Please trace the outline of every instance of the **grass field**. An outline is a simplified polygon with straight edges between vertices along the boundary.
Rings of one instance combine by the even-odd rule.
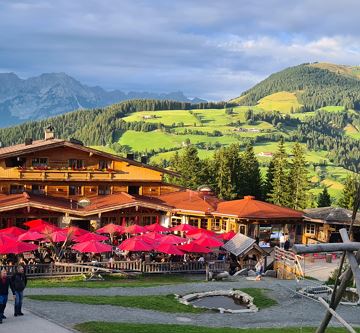
[[[296,110],[300,109],[303,105],[299,103],[297,98],[295,94],[290,92],[282,91],[283,92],[278,92],[267,96],[259,100],[257,106],[265,110],[274,110],[279,111],[283,113],[290,113],[291,109]]]
[[[76,325],[75,328],[81,332],[86,333],[129,333],[127,332],[136,333],[174,333],[315,333],[316,328],[302,327],[266,328],[252,328],[244,329],[240,328],[218,327],[219,328],[188,325],[150,324],[117,323],[99,322],[89,322]],[[345,333],[348,331],[342,328],[330,328],[326,331],[329,333]],[[360,328],[355,331],[360,332]]]
[[[29,279],[27,287],[32,288],[100,288],[123,287],[135,288],[140,287],[150,287],[164,285],[172,285],[181,283],[194,282],[195,281],[183,276],[171,275],[145,276],[141,275],[131,278],[108,276],[104,275],[104,281],[85,281],[83,277],[49,278]]]
[[[83,296],[61,295],[31,295],[27,297],[34,300],[53,302],[51,301],[62,302],[69,302],[82,304],[101,305],[109,305],[133,308],[137,308],[172,313],[202,313],[209,310],[194,307],[189,305],[184,305],[177,300],[174,295],[162,295],[142,296]]]

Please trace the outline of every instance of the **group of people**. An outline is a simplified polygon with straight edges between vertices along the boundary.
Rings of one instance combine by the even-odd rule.
[[[22,265],[18,265],[15,272],[9,277],[7,270],[3,268],[0,273],[0,325],[6,317],[4,314],[8,299],[9,290],[11,290],[14,300],[14,315],[15,317],[23,315],[22,311],[23,293],[27,283],[27,279]]]

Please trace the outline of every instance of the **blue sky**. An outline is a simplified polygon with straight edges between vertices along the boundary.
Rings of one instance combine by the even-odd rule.
[[[353,65],[360,65],[360,22],[359,18],[360,2],[356,0],[308,0],[298,1],[280,0],[246,1],[224,0],[163,0],[38,0],[34,1],[0,0],[0,72],[14,72],[23,78],[38,75],[45,72],[64,72],[89,85],[98,85],[110,90],[166,92],[180,90],[189,96],[196,96],[212,100],[228,99],[236,96],[270,74],[283,68],[305,62],[322,61]]]

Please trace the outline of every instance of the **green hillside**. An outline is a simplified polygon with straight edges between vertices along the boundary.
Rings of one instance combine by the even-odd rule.
[[[331,105],[338,106],[343,106],[350,109],[360,109],[360,80],[359,76],[360,70],[358,67],[351,67],[328,64],[317,64],[304,64],[288,68],[277,73],[273,74],[250,89],[244,92],[240,97],[234,99],[233,101],[242,105],[255,105],[263,98],[272,94],[280,92],[289,92],[295,94],[299,104],[302,104],[304,109],[308,111]]]
[[[211,158],[219,147],[237,143],[243,150],[248,144],[252,144],[264,175],[271,158],[271,153],[275,153],[280,138],[284,138],[288,155],[295,142],[300,142],[305,147],[311,191],[317,195],[325,185],[333,197],[338,197],[347,174],[360,171],[360,115],[358,111],[345,108],[343,103],[345,94],[351,95],[355,107],[360,85],[355,69],[336,71],[336,66],[314,64],[296,66],[274,74],[247,91],[239,98],[229,102],[192,104],[172,101],[140,100],[127,101],[98,109],[76,111],[44,120],[25,123],[21,125],[0,129],[0,140],[3,146],[24,142],[25,138],[39,139],[43,137],[43,128],[51,123],[55,128],[57,137],[67,139],[72,137],[98,149],[122,155],[133,151],[137,157],[146,153],[151,163],[167,167],[174,152],[183,150],[185,146],[191,144],[197,147],[200,158]]]

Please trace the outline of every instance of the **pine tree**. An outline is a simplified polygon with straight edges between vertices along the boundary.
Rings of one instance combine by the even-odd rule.
[[[274,176],[274,163],[273,159],[275,158],[272,158],[268,166],[264,187],[264,191],[263,189],[265,200],[266,200],[269,198],[271,193],[273,189],[273,185],[272,184]]]
[[[242,155],[241,167],[242,169],[242,175],[240,191],[239,195],[241,196],[250,195],[254,196],[258,199],[262,199],[263,195],[262,194],[262,182],[258,159],[256,157],[252,146],[248,145],[245,151]]]
[[[271,192],[269,196],[271,202],[278,205],[288,207],[290,203],[289,195],[288,172],[288,162],[283,139],[279,142],[278,151],[274,155],[273,161],[274,167],[273,179],[271,184],[272,188]]]
[[[327,187],[324,187],[323,191],[319,194],[317,203],[317,207],[330,207],[331,205],[331,198],[328,192]]]
[[[346,179],[345,181],[344,188],[343,190],[341,199],[339,201],[339,205],[344,208],[352,210],[354,206],[355,200],[357,193],[358,188],[360,184],[359,183],[359,178],[353,175],[349,175]]]
[[[176,152],[170,162],[172,168],[180,174],[180,178],[176,181],[180,185],[188,188],[195,189],[201,185],[203,185],[204,178],[203,175],[204,169],[203,171],[204,166],[203,162],[199,159],[197,148],[191,145],[184,148],[182,155]]]
[[[305,154],[304,148],[298,143],[295,143],[292,152],[293,156],[290,164],[289,173],[289,207],[296,209],[302,209],[306,208],[307,202],[307,194],[308,184]]]
[[[239,151],[239,145],[233,144],[228,147],[223,147],[218,150],[214,155],[214,160],[215,186],[217,194],[220,198],[229,200],[237,198],[239,195],[240,190],[241,170],[241,159]]]

